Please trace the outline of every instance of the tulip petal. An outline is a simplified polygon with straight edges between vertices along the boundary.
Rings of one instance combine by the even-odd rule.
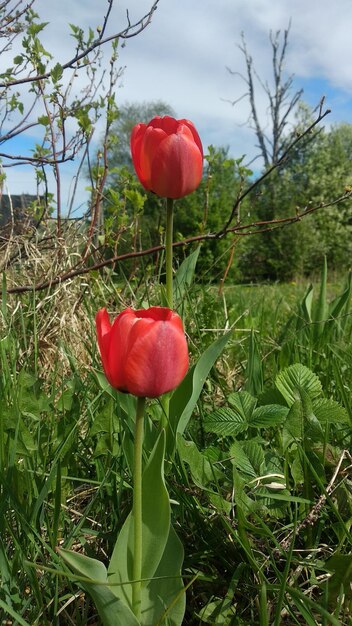
[[[150,127],[162,129],[167,135],[170,135],[176,133],[178,128],[179,123],[176,119],[169,116],[165,116],[161,117],[159,116],[155,116],[148,125]]]
[[[113,386],[121,391],[128,391],[128,381],[126,380],[124,366],[128,352],[130,348],[130,336],[131,330],[138,319],[132,309],[127,308],[118,315],[113,324],[111,329],[110,338],[108,358],[108,365],[110,376],[110,381]]]
[[[111,330],[111,325],[109,315],[106,308],[102,308],[97,312],[96,317],[96,325],[98,344],[99,348],[104,371],[107,378],[110,383],[109,355],[109,351]]]
[[[183,197],[196,189],[201,181],[203,168],[203,157],[196,143],[194,142],[191,130],[187,126],[182,126],[181,131],[167,137],[160,144],[158,149],[155,153],[151,166],[150,183],[150,189],[162,197],[177,198]]]
[[[193,123],[189,120],[185,119],[180,119],[182,120],[178,120],[179,125],[184,125],[188,127],[192,134],[194,140],[199,149],[203,159],[203,148],[201,140],[199,135]]]
[[[141,149],[143,141],[144,136],[147,128],[146,124],[137,124],[133,129],[131,135],[130,145],[131,149],[132,160],[138,177],[143,184],[144,177],[142,168],[141,167]]]
[[[108,313],[104,307],[96,314],[96,323],[99,347],[105,374],[110,384],[118,390],[131,393],[137,396],[156,397],[177,387],[183,378],[188,368],[188,349],[181,318],[171,310],[165,307],[152,307],[146,310],[139,310],[135,311],[129,308],[121,312],[111,325]]]
[[[164,141],[167,136],[164,130],[159,128],[147,127],[142,142],[140,154],[140,166],[143,173],[143,180],[141,179],[142,184],[149,190],[154,191],[154,190],[151,186],[151,169],[154,156],[157,152],[161,143]]]
[[[144,319],[140,319],[133,328],[134,341],[125,363],[124,369],[129,391],[133,394],[138,396],[157,397],[177,387],[184,377],[188,368],[188,352],[186,339],[181,325],[181,330],[179,323],[175,324],[165,321],[156,321]]]

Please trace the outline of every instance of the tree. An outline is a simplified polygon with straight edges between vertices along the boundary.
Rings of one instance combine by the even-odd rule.
[[[76,161],[77,169],[67,208],[70,215],[83,162],[88,158],[96,123],[100,117],[105,116],[105,136],[108,136],[115,109],[114,87],[123,69],[117,67],[117,41],[136,36],[148,26],[160,0],[154,0],[149,11],[134,23],[126,15],[126,25],[118,32],[107,34],[114,0],[108,0],[105,13],[100,23],[86,32],[78,25],[69,24],[75,51],[58,62],[50,51],[44,47],[40,38],[43,30],[48,26],[33,9],[36,0],[6,0],[0,3],[0,36],[3,40],[1,54],[6,56],[0,76],[0,144],[4,146],[1,152],[1,182],[6,168],[22,165],[33,168],[38,187],[38,201],[41,205],[41,210],[37,223],[38,227],[55,206],[57,233],[58,241],[62,236],[62,167],[69,161]],[[104,175],[98,179],[90,210],[92,226],[82,257],[84,263],[90,249],[96,220],[99,214],[102,192],[107,172],[105,151],[103,158],[105,168]],[[30,131],[35,131],[36,136],[32,150],[25,154],[12,153],[10,140]],[[108,43],[111,47],[109,53],[109,72],[105,71],[103,52]],[[75,88],[78,75],[85,78],[85,89]],[[54,174],[55,186],[54,192],[47,181],[49,172]],[[6,253],[5,269],[13,255]]]
[[[163,249],[163,202],[142,190],[127,165],[111,172],[109,168],[109,155],[112,151],[112,128],[118,117],[118,108],[115,99],[115,84],[119,77],[117,41],[136,36],[150,24],[159,0],[154,0],[148,13],[132,24],[127,13],[125,29],[107,36],[107,28],[114,0],[107,0],[107,10],[101,25],[83,31],[79,26],[70,25],[76,51],[66,60],[57,61],[40,41],[41,31],[48,26],[32,10],[33,2],[26,5],[24,13],[19,10],[24,0],[6,0],[0,7],[1,28],[6,35],[22,33],[22,53],[16,55],[0,76],[0,89],[2,112],[1,140],[7,146],[7,140],[34,128],[39,132],[39,139],[29,155],[15,155],[7,148],[1,154],[4,167],[21,163],[33,167],[38,183],[44,185],[43,203],[40,194],[34,210],[40,215],[28,237],[38,239],[38,251],[46,249],[48,239],[53,250],[48,270],[24,284],[9,287],[8,292],[33,291],[33,280],[36,290],[44,289],[97,269],[125,261],[127,256],[134,259],[153,258]],[[174,225],[185,239],[175,242],[175,248],[180,249],[200,241],[208,241],[209,250],[225,251],[227,245],[231,250],[225,268],[227,273],[235,244],[240,236],[279,227],[276,217],[264,223],[241,210],[271,174],[283,165],[283,160],[297,145],[327,114],[320,109],[314,122],[280,152],[279,160],[270,167],[256,180],[248,181],[248,172],[238,159],[229,164],[229,159],[217,149],[219,161],[209,153],[203,185],[203,197],[195,195],[181,222],[182,204],[178,203],[180,222]],[[74,256],[66,257],[64,244],[68,227],[62,216],[61,171],[66,161],[74,160],[77,165],[76,182],[86,158],[91,164],[91,200],[86,219],[78,230]],[[26,241],[19,244],[13,240],[13,230],[10,226],[9,238],[3,238],[5,251],[1,268],[5,269],[26,255]],[[91,143],[97,119],[104,122],[105,130],[98,157]],[[112,223],[110,230],[105,223],[105,239],[99,236],[103,201]],[[224,185],[225,170],[231,185],[231,193],[227,185],[225,194],[214,187],[215,171],[219,164],[217,179],[220,185]],[[279,220],[281,224],[295,222],[306,216],[305,212],[291,214]],[[86,80],[86,89],[74,91],[75,78],[84,73]],[[55,178],[55,194],[50,193],[47,179],[48,171],[52,171]],[[55,229],[45,220],[51,207],[56,210]],[[152,216],[156,229],[144,228],[144,221]],[[102,59],[102,49],[110,42],[111,46],[108,59]],[[74,182],[68,210],[77,191]],[[105,242],[113,246],[113,255],[106,249]],[[120,248],[127,250],[121,259]],[[23,91],[31,100],[22,98]]]
[[[352,182],[350,166],[352,153],[352,125],[342,123],[328,130],[322,129],[311,141],[307,141],[303,150],[298,149],[292,153],[291,158],[262,185],[261,194],[254,199],[252,207],[256,215],[264,216],[271,212],[273,207],[267,205],[271,202],[273,186],[279,203],[274,208],[278,216],[306,212],[308,216],[290,227],[272,231],[256,241],[251,241],[240,263],[242,270],[247,272],[248,278],[253,280],[270,279],[290,280],[298,275],[309,274],[320,269],[324,257],[326,255],[330,269],[345,270],[351,266],[352,245],[351,228],[351,212],[352,204],[349,192]],[[308,123],[313,113],[305,106],[299,106],[296,120],[297,132]],[[330,198],[341,198],[346,191],[348,197],[342,202],[335,203],[321,211],[308,215],[310,207],[328,204]]]
[[[333,197],[342,197],[347,186],[342,184],[342,179],[346,179],[348,164],[348,149],[342,149],[339,139],[339,153],[332,159],[332,152],[338,152],[335,132],[327,133],[321,128],[308,133],[303,131],[313,123],[313,112],[301,100],[303,89],[293,90],[293,75],[286,77],[284,68],[288,45],[289,27],[281,36],[280,31],[270,34],[273,80],[271,85],[257,74],[253,60],[248,50],[243,34],[240,48],[244,56],[246,75],[239,75],[246,83],[248,91],[240,97],[248,97],[250,110],[250,126],[255,134],[264,172],[269,172],[274,165],[276,170],[260,186],[260,194],[252,197],[251,214],[259,221],[279,221],[315,205],[326,204]],[[342,255],[338,257],[337,251],[346,245],[345,239],[349,237],[348,231],[341,221],[341,211],[333,207],[301,223],[297,221],[291,228],[270,228],[263,237],[249,243],[240,261],[241,269],[250,280],[274,279],[288,280],[299,274],[311,271],[321,264],[322,255],[328,255],[331,264],[335,267],[340,263],[341,268],[346,265]],[[263,89],[268,99],[269,123],[268,129],[261,121],[257,105],[257,89]],[[294,142],[294,149],[286,155],[287,147]],[[331,184],[332,178],[340,180],[339,186]],[[295,143],[295,137],[299,138],[304,134],[304,139]],[[318,109],[322,112],[323,99]],[[319,191],[315,184],[319,180]]]
[[[280,46],[280,30],[269,34],[272,54],[273,87],[271,87],[267,80],[263,80],[257,73],[253,64],[253,59],[248,50],[243,33],[242,34],[242,43],[239,47],[244,56],[246,71],[246,76],[227,68],[231,74],[240,76],[246,84],[248,91],[232,102],[233,107],[240,100],[247,96],[250,104],[250,126],[254,131],[258,141],[259,155],[263,160],[265,169],[278,162],[287,146],[287,128],[290,118],[302,96],[303,89],[299,89],[292,94],[292,88],[294,79],[293,75],[286,77],[284,73],[284,66],[287,49],[290,26],[284,32]],[[256,82],[264,91],[268,100],[270,120],[269,132],[267,126],[262,124],[258,110],[256,91]]]

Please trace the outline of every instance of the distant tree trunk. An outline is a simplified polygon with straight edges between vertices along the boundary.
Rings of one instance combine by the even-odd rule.
[[[257,137],[259,152],[258,157],[262,157],[265,169],[278,162],[285,149],[287,142],[286,128],[289,116],[301,98],[304,89],[300,89],[291,96],[291,90],[293,83],[293,74],[285,79],[284,72],[284,64],[288,46],[289,26],[284,32],[280,45],[280,30],[273,34],[271,31],[269,36],[272,52],[273,87],[270,87],[267,81],[263,81],[257,73],[253,64],[253,59],[248,50],[246,44],[244,34],[241,35],[242,43],[239,47],[245,57],[246,71],[246,76],[227,68],[232,75],[239,75],[246,83],[248,91],[231,103],[234,105],[244,97],[249,97],[251,125]],[[261,122],[258,113],[256,93],[256,80],[264,91],[268,99],[271,125],[268,133]]]

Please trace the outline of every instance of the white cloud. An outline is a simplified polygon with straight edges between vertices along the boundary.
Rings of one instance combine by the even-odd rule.
[[[161,0],[149,27],[138,36],[127,41],[125,46],[120,46],[120,62],[126,69],[117,97],[119,102],[163,99],[174,108],[178,116],[191,118],[198,127],[205,144],[229,145],[234,156],[239,156],[246,152],[250,158],[256,153],[254,133],[244,126],[249,114],[248,102],[244,99],[234,107],[224,100],[235,100],[245,91],[245,85],[240,78],[227,74],[226,65],[239,72],[245,71],[243,56],[237,45],[242,31],[259,73],[265,80],[271,80],[271,52],[268,37],[269,31],[284,30],[292,20],[286,63],[287,73],[294,73],[296,90],[301,86],[300,82],[319,79],[322,85],[330,85],[335,108],[332,119],[339,119],[339,110],[344,111],[345,120],[347,107],[352,101],[352,38],[350,34],[352,19],[352,3],[347,0],[218,0]],[[35,7],[42,20],[51,22],[43,32],[44,42],[61,63],[74,54],[74,42],[68,27],[69,21],[84,28],[100,26],[108,2],[92,0],[62,0],[58,2],[36,0]],[[148,12],[153,0],[115,0],[108,31],[110,35],[126,26],[126,7],[132,22]],[[267,104],[263,93],[258,92],[258,109],[264,124],[267,116]],[[12,187],[17,190],[21,182],[12,175]],[[83,188],[87,182],[83,181],[80,189],[81,197],[87,195]],[[317,87],[316,104],[322,95]],[[108,45],[105,51],[106,56],[110,49]]]

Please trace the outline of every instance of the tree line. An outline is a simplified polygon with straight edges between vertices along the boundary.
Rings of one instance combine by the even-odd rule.
[[[352,124],[342,123],[331,127],[315,130],[293,149],[287,159],[241,202],[239,219],[243,225],[255,222],[275,222],[262,233],[238,231],[232,236],[210,240],[204,244],[199,262],[200,271],[205,280],[220,280],[225,274],[236,281],[291,280],[298,276],[309,275],[319,270],[325,256],[331,269],[344,272],[351,265],[352,235],[351,198],[324,208],[331,198],[340,198],[351,190]],[[109,175],[104,201],[104,235],[111,250],[127,251],[133,246],[148,248],[158,245],[162,239],[164,224],[164,209],[159,198],[144,191],[132,173],[129,151],[129,131],[137,121],[149,121],[153,115],[176,115],[170,107],[161,101],[139,104],[128,104],[120,108],[118,118],[113,126],[113,140],[109,154]],[[229,156],[229,149],[225,146],[210,146],[206,152],[203,182],[195,193],[178,201],[175,213],[175,234],[180,241],[204,232],[217,232],[230,214],[235,198],[242,188],[251,184],[254,174],[244,164],[245,159],[235,159]],[[283,142],[288,143],[313,122],[313,112],[301,100],[296,111],[294,127],[283,138]],[[322,205],[322,210],[315,211],[294,223],[280,224],[280,220]]]
[[[149,12],[131,24],[127,13],[125,26],[111,36],[106,33],[114,0],[110,0],[102,25],[86,30],[75,24],[69,26],[76,50],[59,64],[41,41],[41,33],[47,26],[33,9],[35,2],[6,0],[0,7],[0,33],[5,43],[2,52],[12,61],[0,74],[0,143],[4,146],[0,156],[0,192],[6,193],[6,171],[19,165],[32,168],[38,191],[29,209],[28,227],[17,231],[15,225],[16,212],[9,193],[9,223],[3,226],[0,241],[0,269],[5,270],[27,258],[28,243],[45,254],[49,244],[57,264],[52,264],[52,275],[33,278],[34,284],[10,286],[9,291],[20,292],[46,288],[108,265],[131,275],[143,260],[144,268],[156,269],[164,245],[165,211],[162,202],[140,186],[131,168],[129,137],[134,124],[148,121],[155,115],[179,115],[165,102],[132,103],[123,105],[117,102],[116,86],[122,72],[118,65],[118,42],[133,38],[150,25],[160,0],[153,1]],[[256,138],[262,166],[256,178],[244,158],[233,158],[226,146],[210,146],[206,149],[203,181],[195,193],[177,202],[175,221],[176,254],[181,262],[187,248],[202,244],[198,274],[203,280],[226,281],[290,280],[299,274],[310,274],[320,267],[323,256],[327,257],[330,267],[341,272],[351,265],[351,158],[352,132],[349,123],[323,129],[321,124],[328,112],[321,101],[317,111],[311,111],[302,100],[302,90],[294,91],[294,80],[284,72],[289,34],[271,33],[273,88],[259,78],[243,35],[240,47],[244,57],[245,73],[240,75],[245,90],[231,104],[247,97],[250,114],[250,125]],[[75,261],[69,266],[63,249],[67,232],[67,218],[71,216],[77,192],[77,180],[85,176],[90,182],[91,197],[77,233]],[[30,131],[36,134],[32,151],[19,155],[11,150],[11,140]],[[67,161],[74,162],[76,169],[66,208],[62,196],[62,171]],[[271,129],[263,128],[257,106],[258,89],[264,89],[268,104]],[[104,132],[100,142],[92,141],[98,120],[103,120]],[[84,77],[87,89],[78,92],[73,88],[78,76]],[[11,55],[17,40],[17,54]],[[50,172],[55,184],[49,183]],[[106,67],[106,49],[109,71]]]

